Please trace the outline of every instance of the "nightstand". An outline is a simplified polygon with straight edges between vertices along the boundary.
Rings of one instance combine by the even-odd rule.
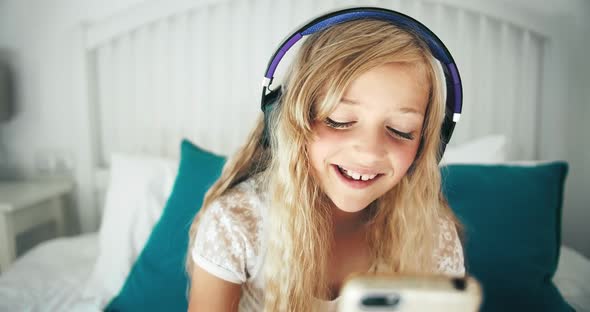
[[[74,185],[72,181],[68,179],[61,179],[59,180],[19,181],[0,181],[0,272],[4,271],[16,259],[16,237],[20,234],[32,229],[37,226],[49,222],[55,222],[58,236],[65,235],[65,218],[64,216],[65,196],[72,192]]]

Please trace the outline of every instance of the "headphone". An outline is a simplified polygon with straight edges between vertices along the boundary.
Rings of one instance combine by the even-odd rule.
[[[264,114],[264,130],[262,140],[263,146],[268,147],[270,138],[270,113],[274,108],[281,96],[281,85],[271,91],[270,86],[273,80],[275,71],[280,61],[288,50],[303,37],[323,30],[333,25],[349,21],[363,19],[372,19],[383,20],[414,33],[426,43],[434,57],[440,62],[444,73],[447,93],[445,115],[441,131],[441,138],[438,156],[439,163],[453,132],[455,125],[460,119],[462,107],[462,85],[458,70],[451,54],[439,38],[429,29],[424,25],[411,17],[395,11],[376,7],[356,7],[336,11],[317,17],[293,32],[282,42],[274,53],[265,71],[262,86],[261,108]],[[416,156],[416,160],[422,148],[422,139]]]

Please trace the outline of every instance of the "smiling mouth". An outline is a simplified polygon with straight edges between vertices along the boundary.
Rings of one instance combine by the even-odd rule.
[[[378,178],[384,174],[379,173],[373,174],[361,174],[345,168],[339,165],[334,165],[339,173],[344,177],[352,181],[366,182],[370,182]]]

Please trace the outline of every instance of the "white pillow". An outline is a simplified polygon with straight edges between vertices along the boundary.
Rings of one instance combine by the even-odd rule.
[[[457,145],[451,146],[447,146],[446,150],[440,163],[441,167],[443,165],[456,163],[471,164],[483,164],[500,163],[506,161],[506,138],[502,135],[491,135],[479,138]]]
[[[163,208],[170,193],[177,173],[178,161],[154,157],[134,155],[116,154],[112,156],[109,184],[99,234],[99,249],[97,261],[83,293],[87,300],[90,295],[103,307],[120,291],[134,262],[143,248],[155,224],[161,215]]]

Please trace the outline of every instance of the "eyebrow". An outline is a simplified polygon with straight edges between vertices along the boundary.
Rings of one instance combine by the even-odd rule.
[[[402,107],[397,110],[400,112],[408,114],[413,114],[418,115],[422,117],[424,117],[423,113],[411,107]],[[359,103],[357,101],[345,98],[342,98],[341,101],[342,103],[352,105],[358,105]]]
[[[420,112],[413,108],[409,107],[403,107],[398,110],[399,111],[403,113],[408,113],[418,115],[423,117],[424,116],[423,113]]]

